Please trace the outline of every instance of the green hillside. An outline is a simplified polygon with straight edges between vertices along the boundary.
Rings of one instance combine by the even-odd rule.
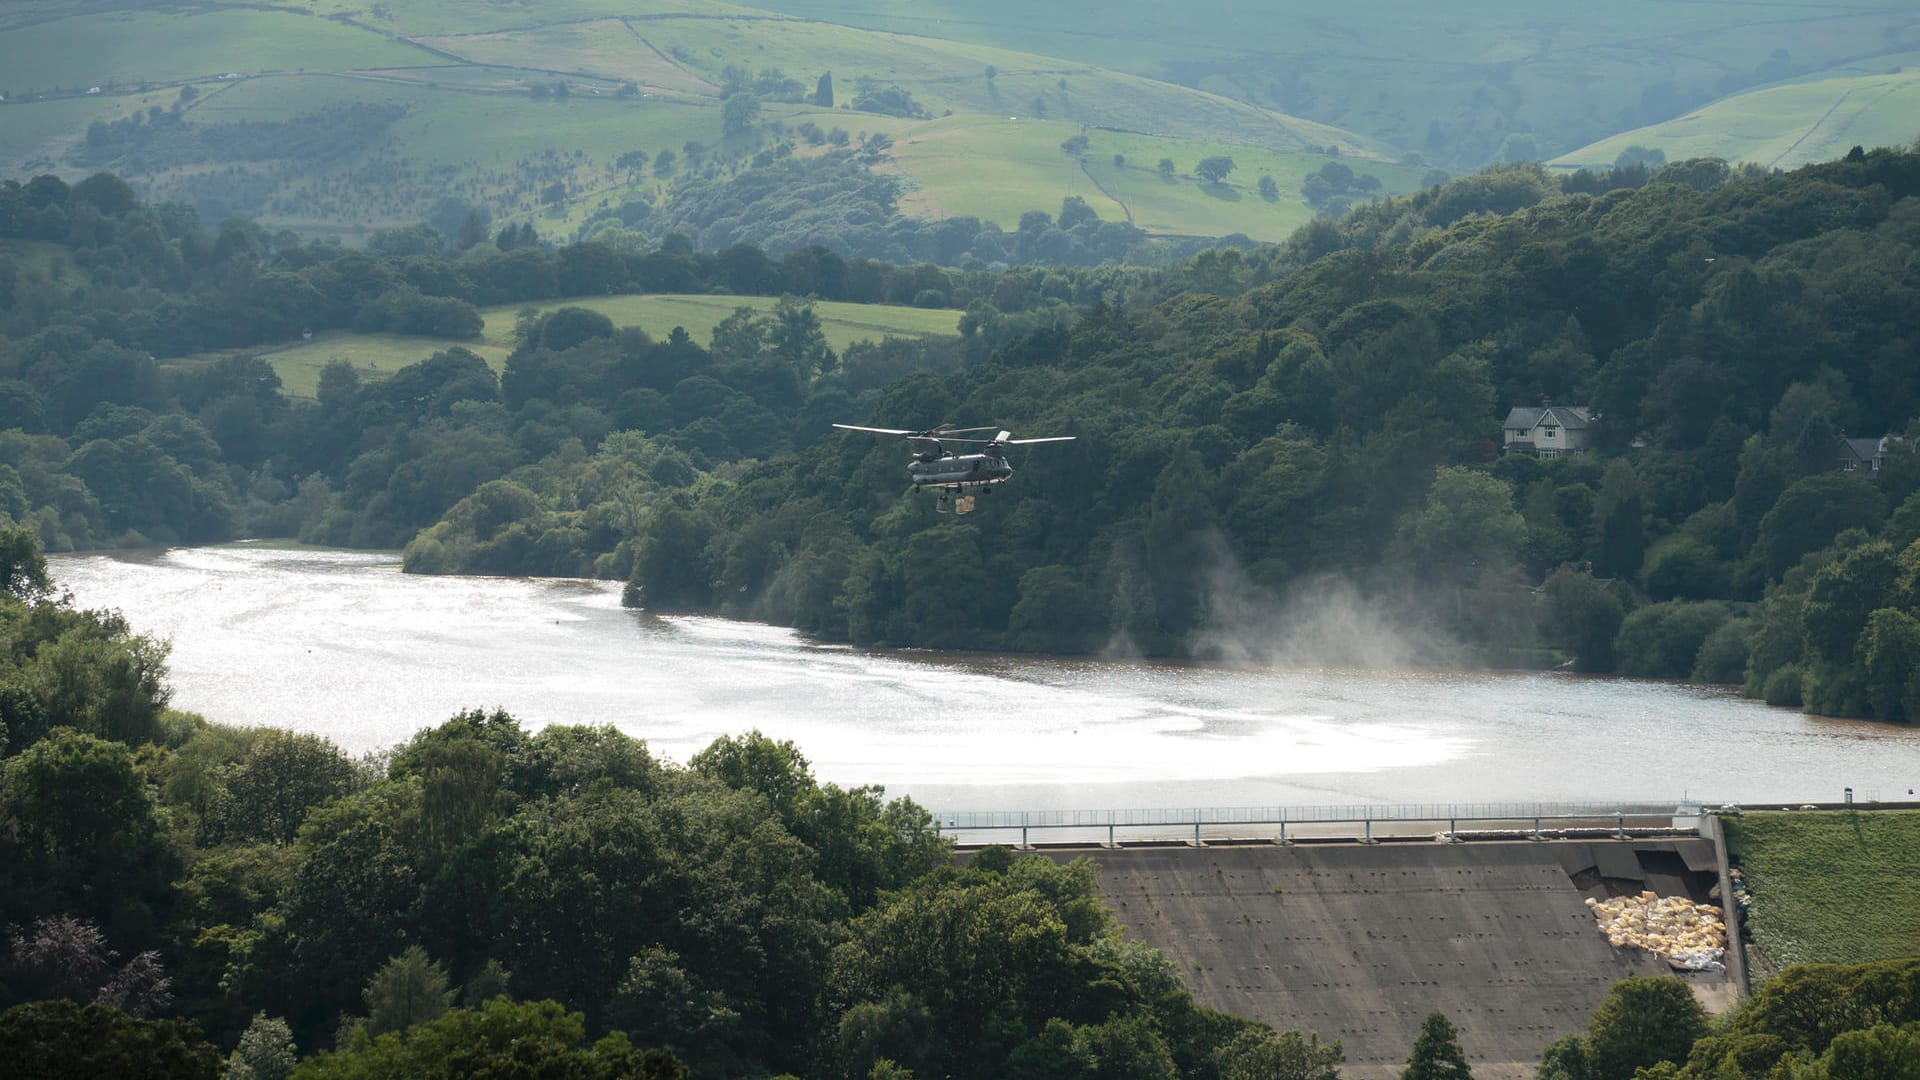
[[[1754,898],[1746,923],[1757,947],[1776,966],[1810,962],[1853,963],[1913,956],[1920,951],[1920,902],[1913,883],[1920,872],[1920,814],[1903,811],[1871,811],[1859,813],[1749,813],[1725,821],[1730,850],[1746,878]]]
[[[1240,0],[1195,6],[1144,0],[1057,0],[1051,3],[996,0],[759,0],[762,8],[851,25],[1031,50],[1191,86],[1371,135],[1455,169],[1499,158],[1510,136],[1527,138],[1542,156],[1553,156],[1618,132],[1663,120],[1721,96],[1855,60],[1913,49],[1920,44],[1920,9],[1910,4],[1858,4],[1848,0],[1795,0],[1764,4],[1690,0],[1622,0],[1606,4],[1542,4],[1520,0],[1438,4],[1425,0],[1354,0],[1336,5],[1290,0]]]
[[[1297,196],[1298,178],[1320,166],[1329,148],[1358,163],[1398,157],[1385,143],[1207,92],[1009,48],[849,28],[699,0],[672,5],[586,0],[526,7],[453,1],[359,8],[315,0],[303,6],[266,9],[214,5],[176,12],[100,10],[58,19],[31,8],[15,11],[0,35],[0,88],[8,97],[0,133],[0,174],[121,172],[153,199],[194,202],[213,221],[234,213],[309,232],[354,235],[418,220],[443,196],[486,208],[496,220],[532,220],[550,235],[565,235],[599,208],[659,195],[694,172],[724,175],[755,154],[786,142],[802,155],[816,150],[790,133],[805,119],[855,135],[885,131],[902,146],[882,165],[917,192],[907,211],[970,213],[1011,227],[1022,213],[1113,183],[1103,214],[1167,234],[1283,236],[1312,215]],[[1084,129],[1102,148],[1099,159],[1172,157],[1184,173],[1203,156],[1226,153],[1242,166],[1226,187],[1084,171],[1059,151],[1060,141]],[[730,69],[791,80],[788,92],[765,94],[757,127],[723,136],[721,106]],[[918,117],[849,109],[864,78],[909,94]],[[631,172],[614,163],[631,150],[676,152],[672,170]],[[828,112],[782,97],[810,97],[821,72],[832,71],[838,107]],[[1273,174],[1287,196],[1271,204],[1247,196],[1261,171]],[[1386,192],[1410,190],[1422,169],[1382,170]],[[931,152],[966,129],[964,155]],[[1014,129],[1007,118],[1047,123]]]
[[[1669,161],[1708,156],[1784,169],[1842,156],[1853,146],[1906,146],[1920,135],[1920,70],[1895,73],[1835,76],[1794,82],[1729,97],[1669,121],[1629,131],[1589,145],[1552,161],[1558,167],[1607,167],[1630,145],[1662,150]]]
[[[479,340],[459,340],[381,333],[326,332],[282,348],[238,350],[242,354],[263,356],[274,368],[289,395],[313,397],[323,368],[335,360],[344,360],[366,375],[383,376],[446,348],[461,347],[480,355],[498,372],[513,349],[512,335],[521,305],[482,309],[485,325]],[[632,295],[568,299],[536,305],[541,313],[564,306],[583,307],[604,313],[618,326],[639,326],[657,338],[665,338],[673,327],[683,327],[698,343],[706,344],[715,326],[742,305],[760,311],[772,310],[777,300],[766,296]],[[823,333],[831,346],[842,351],[854,341],[955,333],[960,312],[833,302],[814,302]],[[169,367],[188,367],[206,363],[222,354],[209,354],[170,362]]]

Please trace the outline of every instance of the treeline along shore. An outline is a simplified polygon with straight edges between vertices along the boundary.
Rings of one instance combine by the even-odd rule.
[[[550,249],[522,228],[450,241],[425,228],[383,232],[357,252],[231,221],[210,232],[178,205],[144,205],[114,176],[0,184],[0,509],[53,549],[269,536],[405,551],[412,572],[588,575],[626,580],[635,605],[759,618],[857,644],[1280,659],[1348,660],[1375,645],[1402,662],[1545,666],[1727,683],[1781,705],[1903,722],[1920,714],[1920,500],[1920,364],[1920,153],[1879,149],[1784,174],[1699,160],[1555,177],[1532,165],[1505,166],[1312,223],[1279,246],[1204,251],[1169,269],[1025,267],[998,272],[888,266],[807,247],[776,262],[750,246],[703,254],[675,233],[624,252],[592,241]],[[962,518],[908,496],[899,446],[829,431],[834,420],[916,429],[947,421],[1078,438],[1016,460],[1019,476]],[[312,398],[290,398],[260,346],[332,327],[422,336],[421,361],[388,376],[328,365]],[[629,327],[552,298],[629,289],[782,296],[724,319],[702,343],[677,327]],[[963,307],[957,335],[828,344],[813,302],[833,298]],[[481,303],[541,303],[521,318],[497,366],[457,344]]]

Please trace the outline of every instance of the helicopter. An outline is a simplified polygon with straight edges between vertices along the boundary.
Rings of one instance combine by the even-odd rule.
[[[963,515],[974,510],[974,497],[966,493],[971,488],[991,493],[992,485],[1005,482],[1014,474],[1003,453],[1006,446],[1071,441],[1074,436],[1013,439],[1009,431],[991,427],[957,428],[947,424],[923,431],[878,428],[834,423],[834,428],[905,437],[910,441],[913,453],[908,468],[913,485],[939,490],[936,512]],[[972,453],[956,453],[947,447],[948,443],[983,444],[984,450]],[[959,437],[974,433],[997,431],[991,439]]]

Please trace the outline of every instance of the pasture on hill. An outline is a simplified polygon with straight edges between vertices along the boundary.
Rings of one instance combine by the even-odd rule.
[[[280,348],[258,348],[180,358],[165,365],[176,369],[200,365],[224,355],[257,355],[269,362],[281,379],[284,391],[291,396],[313,398],[322,369],[335,360],[347,361],[365,377],[383,377],[444,349],[460,347],[483,357],[498,373],[514,346],[513,334],[522,304],[481,309],[485,325],[478,340],[457,340],[383,333],[328,332]],[[741,306],[769,312],[778,301],[773,297],[706,295],[625,295],[563,299],[530,306],[542,313],[562,307],[585,307],[606,315],[619,327],[637,326],[661,341],[678,325],[704,347],[716,325]],[[838,352],[857,341],[957,333],[959,311],[831,302],[813,303],[827,341]]]
[[[785,141],[801,154],[817,151],[791,130],[806,119],[853,134],[885,133],[902,143],[878,167],[903,176],[906,213],[969,213],[1012,228],[1026,210],[1051,210],[1076,193],[1153,233],[1278,239],[1311,217],[1297,184],[1333,151],[1351,162],[1382,165],[1400,155],[1383,142],[1201,90],[1004,47],[859,29],[703,0],[675,3],[574,0],[530,6],[434,1],[362,8],[328,0],[268,9],[213,4],[177,13],[99,5],[80,15],[33,7],[14,12],[0,36],[5,122],[0,124],[0,175],[54,171],[73,179],[104,168],[127,176],[148,199],[193,202],[211,222],[233,215],[352,241],[377,228],[415,222],[446,195],[487,209],[496,221],[531,221],[551,238],[565,239],[598,209],[651,199],[693,175],[723,177]],[[758,125],[727,135],[721,117],[730,71],[788,79],[787,90],[764,94]],[[1146,170],[1166,156],[1186,175],[1203,156],[1232,156],[1240,167],[1225,185],[1163,182]],[[906,94],[900,115],[850,109],[864,78]],[[1060,142],[1084,130],[1100,153],[1085,171],[1059,150]],[[677,158],[667,169],[622,169],[615,161],[634,150]],[[1377,169],[1388,193],[1411,190],[1422,168]],[[822,72],[832,72],[836,109],[819,109],[810,100]],[[1271,204],[1252,195],[1258,174],[1274,175],[1282,196]],[[1046,124],[1030,131],[1000,130],[1010,116]],[[1112,154],[1123,153],[1141,170],[1112,169]]]
[[[1011,201],[1050,209],[1061,191],[1084,198],[1102,218],[1129,221],[1149,233],[1212,236],[1241,232],[1256,240],[1278,241],[1315,214],[1302,195],[1302,180],[1334,159],[1317,155],[1288,154],[1229,145],[1102,130],[1087,131],[1087,148],[1077,157],[1063,153],[1060,143],[1081,131],[1074,124],[1019,117],[958,115],[899,129],[891,154],[900,172],[914,179],[918,189],[902,199],[903,206],[929,214],[994,218],[996,204]],[[1346,158],[1354,172],[1379,177],[1386,192],[1404,192],[1418,186],[1424,168]],[[1211,184],[1192,174],[1199,160],[1216,155],[1233,158],[1235,169],[1223,183]],[[1260,176],[1273,176],[1278,196],[1269,203],[1257,192]],[[1156,168],[1162,157],[1175,161],[1175,175],[1166,178]]]
[[[1864,5],[1848,0],[1799,0],[1765,5],[1714,0],[1621,0],[1606,4],[1540,4],[1524,0],[1437,4],[1424,0],[1355,0],[1335,5],[1299,0],[1241,0],[1199,5],[1140,0],[915,0],[759,0],[760,8],[856,26],[1025,49],[1190,86],[1371,136],[1458,171],[1513,153],[1549,158],[1625,130],[1663,121],[1725,95],[1865,58],[1908,51],[1920,44],[1920,6],[1889,3]]]
[[[1607,138],[1553,160],[1553,167],[1606,168],[1631,145],[1663,151],[1669,161],[1708,156],[1784,169],[1844,156],[1852,146],[1907,145],[1920,135],[1920,71],[1906,70],[1874,74],[1841,74],[1795,81],[1725,98],[1674,119]]]
[[[1748,812],[1723,819],[1730,855],[1747,879],[1753,898],[1745,923],[1757,948],[1776,969],[1798,963],[1855,963],[1920,955],[1920,820],[1920,811],[1865,810],[1856,812]]]

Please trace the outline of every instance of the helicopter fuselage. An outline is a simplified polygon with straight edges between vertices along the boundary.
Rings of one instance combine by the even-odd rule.
[[[1011,478],[1013,471],[1003,455],[983,454],[917,455],[908,467],[912,482],[917,486],[961,490],[1001,483]]]

